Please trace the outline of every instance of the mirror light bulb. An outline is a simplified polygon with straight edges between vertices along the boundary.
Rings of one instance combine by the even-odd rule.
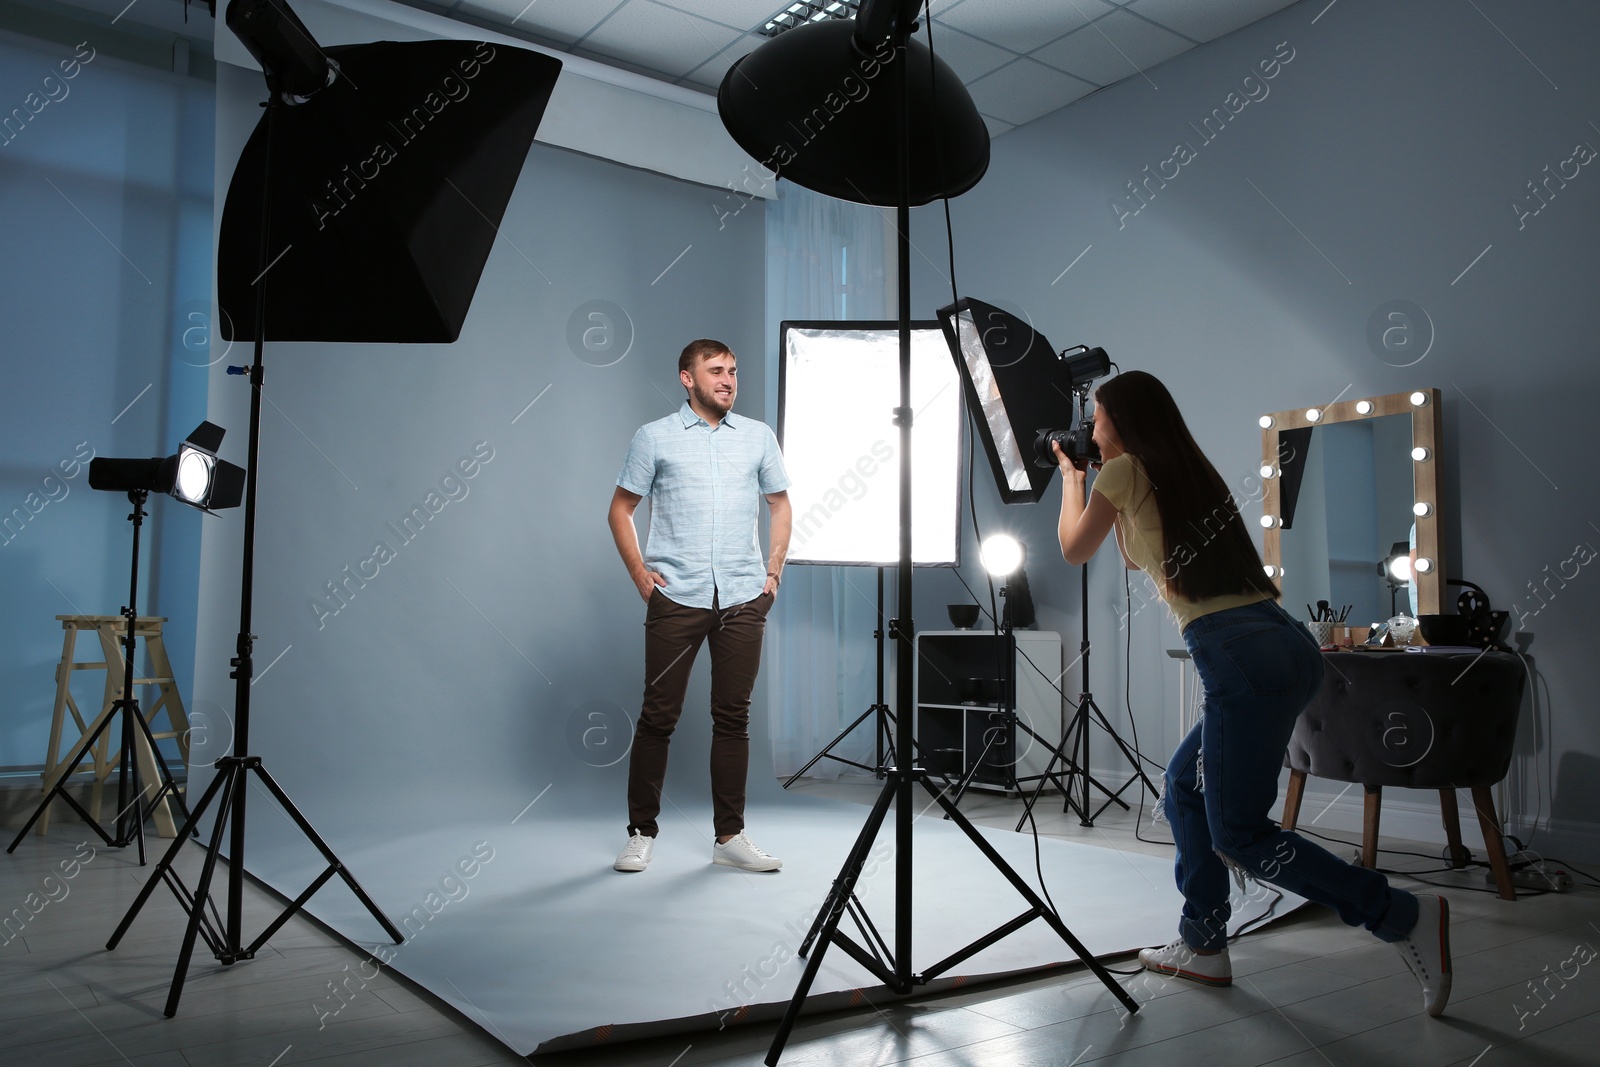
[[[1369,400],[1361,400],[1354,406],[1357,412],[1362,415],[1367,415],[1372,413],[1374,409],[1373,403]]]

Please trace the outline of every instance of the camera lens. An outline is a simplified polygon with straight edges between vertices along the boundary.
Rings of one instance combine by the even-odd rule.
[[[1070,431],[1050,429],[1040,429],[1034,442],[1034,464],[1040,467],[1051,468],[1057,466],[1057,461],[1051,443],[1059,443],[1063,452],[1071,458],[1073,454],[1072,449],[1072,435]]]

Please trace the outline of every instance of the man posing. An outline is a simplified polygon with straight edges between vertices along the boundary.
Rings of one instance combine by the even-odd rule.
[[[670,738],[681,713],[691,669],[702,642],[709,642],[712,662],[711,711],[713,726],[710,766],[716,840],[712,862],[755,871],[777,871],[782,861],[762,851],[743,833],[750,697],[758,670],[765,622],[777,592],[790,534],[789,482],[774,433],[762,422],[731,414],[737,390],[735,354],[718,340],[699,339],[685,347],[679,359],[680,380],[689,395],[676,413],[641,427],[633,436],[609,510],[608,521],[621,558],[647,606],[644,698],[631,753],[628,784],[629,840],[613,866],[619,871],[643,871],[652,858]],[[643,498],[651,498],[648,556],[642,554],[632,515]],[[763,566],[757,528],[759,498],[769,506],[771,553]]]

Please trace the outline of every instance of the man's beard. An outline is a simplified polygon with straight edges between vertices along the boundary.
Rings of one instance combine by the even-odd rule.
[[[706,391],[696,388],[693,392],[694,398],[705,408],[723,413],[730,412],[734,397],[732,394],[723,394],[713,390]]]

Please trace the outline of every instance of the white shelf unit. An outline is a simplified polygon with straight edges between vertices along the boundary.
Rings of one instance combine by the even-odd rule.
[[[1015,761],[1018,779],[1042,773],[1052,754],[1023,730],[1006,728],[999,718],[1000,637],[989,631],[927,631],[917,635],[916,712],[915,733],[920,758],[924,767],[959,778],[983,757],[971,787],[1005,791],[1008,783],[1007,765]],[[1013,677],[1017,718],[1052,745],[1060,744],[1065,724],[1059,686],[1062,669],[1062,646],[1059,634],[1045,631],[1014,630]],[[1059,760],[1054,770],[1064,770]]]

